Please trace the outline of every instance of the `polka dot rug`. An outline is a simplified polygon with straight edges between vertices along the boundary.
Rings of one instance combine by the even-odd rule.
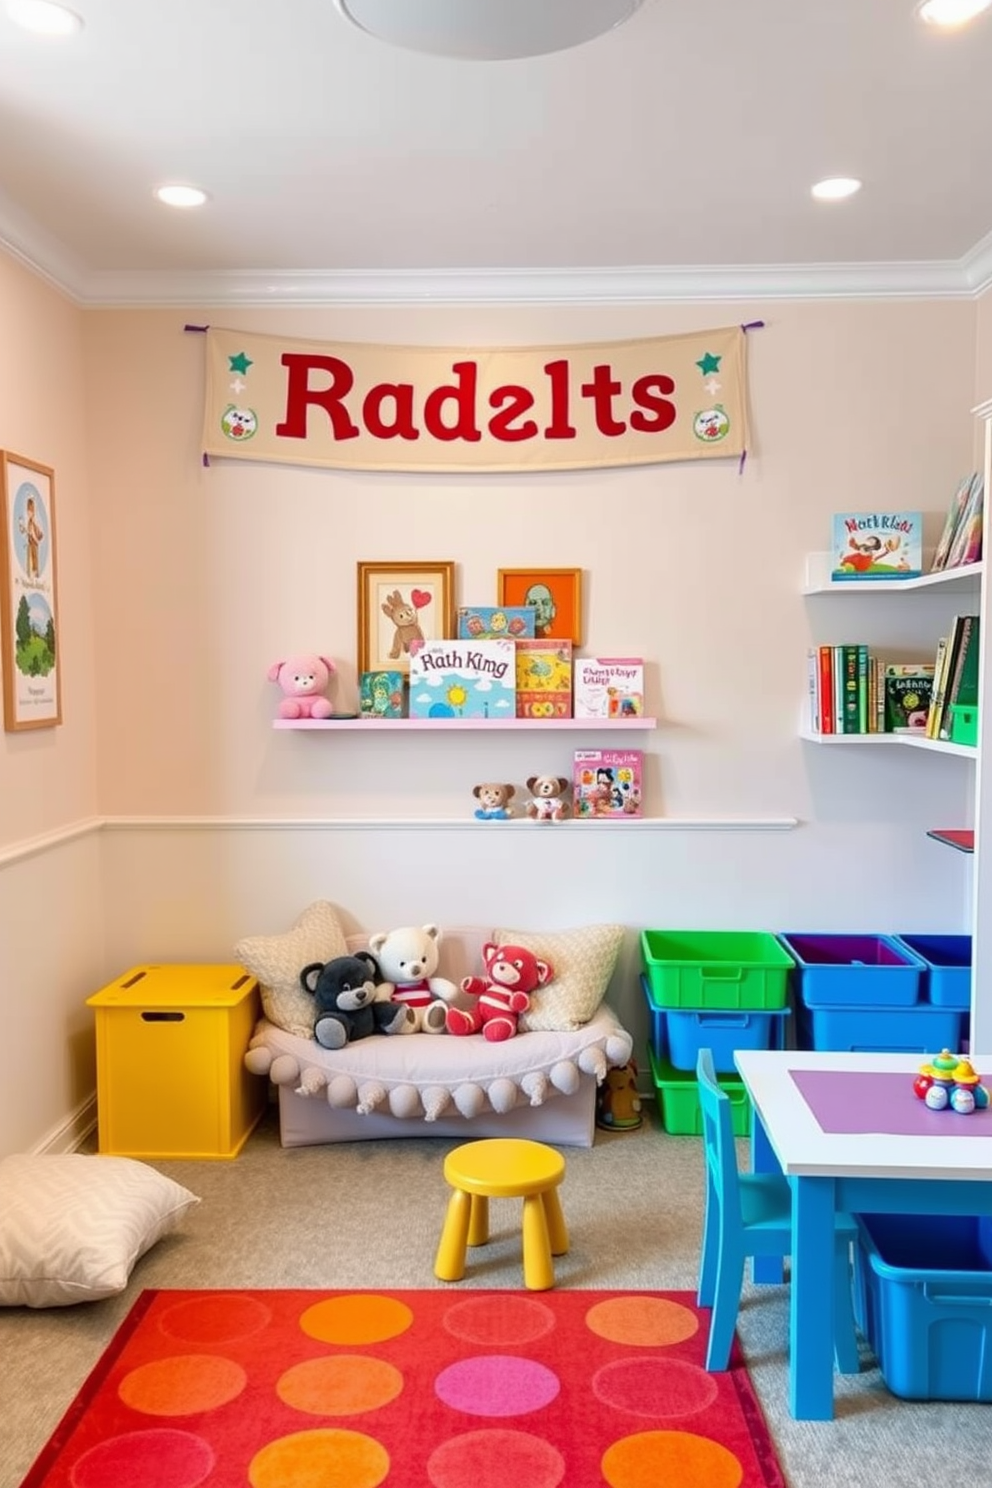
[[[29,1473],[23,1488],[199,1488],[474,1488],[658,1488],[785,1488],[777,1458],[736,1343],[729,1371],[710,1375],[703,1366],[708,1320],[689,1292],[463,1290],[449,1287],[415,1291],[153,1290],[143,1292]]]

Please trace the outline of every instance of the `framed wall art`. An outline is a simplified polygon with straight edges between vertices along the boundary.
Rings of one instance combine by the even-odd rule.
[[[535,635],[539,638],[570,640],[576,645],[581,645],[581,584],[582,570],[578,568],[514,568],[498,570],[497,602],[503,606],[529,605],[535,609]]]
[[[0,641],[2,657],[5,730],[14,731],[54,726],[61,723],[60,651],[56,567],[54,472],[50,468],[11,453],[0,451],[0,482],[3,500],[3,519],[0,528]]]
[[[410,647],[428,641],[451,638],[454,634],[454,561],[437,562],[358,562],[358,672],[381,671],[409,672]]]

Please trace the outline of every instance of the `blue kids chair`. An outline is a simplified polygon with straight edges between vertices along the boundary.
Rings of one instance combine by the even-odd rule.
[[[739,1174],[729,1098],[716,1079],[711,1050],[700,1048],[697,1060],[698,1092],[701,1106],[706,1166],[706,1199],[701,1263],[697,1301],[700,1306],[713,1308],[705,1367],[712,1372],[728,1369],[742,1286],[745,1259],[757,1257],[787,1257],[791,1250],[791,1189],[786,1177],[774,1174]],[[857,1232],[851,1216],[840,1213],[836,1222],[834,1339],[837,1366],[841,1373],[858,1373],[859,1360],[852,1308],[850,1269],[850,1246]]]

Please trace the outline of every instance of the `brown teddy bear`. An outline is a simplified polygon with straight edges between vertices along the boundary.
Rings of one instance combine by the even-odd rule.
[[[566,819],[571,812],[565,795],[571,785],[567,778],[545,775],[530,777],[526,782],[533,799],[525,807],[529,818],[540,821],[554,821]]]
[[[474,813],[477,819],[508,819],[513,813],[510,803],[515,795],[515,787],[511,784],[487,782],[476,785],[473,789],[473,794],[479,803]]]

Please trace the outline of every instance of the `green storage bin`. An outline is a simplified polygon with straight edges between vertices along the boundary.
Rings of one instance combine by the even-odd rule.
[[[766,932],[740,931],[676,931],[644,930],[641,934],[642,961],[651,999],[658,1007],[722,1010],[739,1009],[747,1010],[780,1009],[787,1005],[789,978],[795,963],[774,935]]]
[[[978,713],[977,706],[956,704],[950,708],[950,738],[952,742],[968,745],[977,745],[978,725]]]
[[[660,1118],[664,1130],[670,1134],[702,1136],[703,1127],[696,1072],[678,1070],[649,1047],[648,1054],[653,1081],[656,1088]],[[718,1075],[718,1083],[728,1096],[731,1104],[732,1127],[736,1136],[745,1137],[750,1136],[752,1106],[743,1082],[731,1076]]]

